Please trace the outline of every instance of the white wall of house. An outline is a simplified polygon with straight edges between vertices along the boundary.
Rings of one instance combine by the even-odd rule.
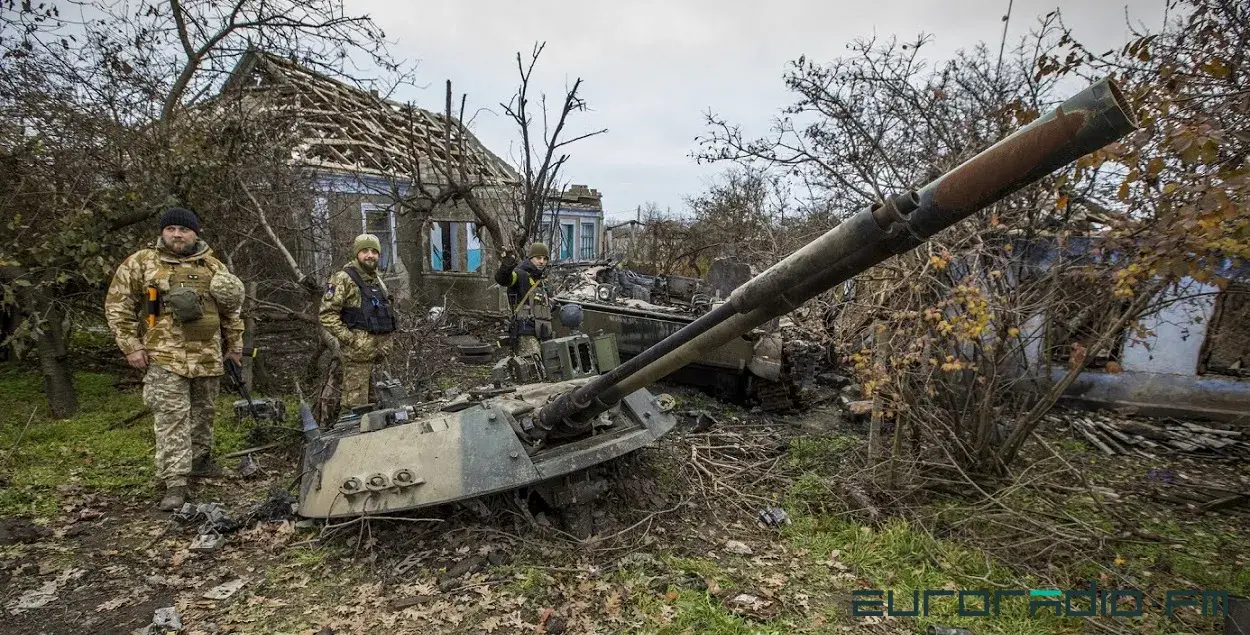
[[[1174,374],[1179,375],[1198,375],[1200,356],[1208,326],[1213,318],[1218,287],[1186,279],[1180,291],[1172,290],[1160,300],[1176,300],[1163,306],[1160,311],[1143,319],[1141,325],[1153,335],[1144,342],[1128,338],[1121,353],[1121,365],[1125,371]]]

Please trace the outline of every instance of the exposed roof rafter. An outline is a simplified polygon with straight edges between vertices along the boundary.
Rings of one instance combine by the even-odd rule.
[[[254,50],[246,53],[236,66],[223,91],[235,91],[271,110],[279,110],[294,119],[301,142],[294,152],[293,161],[313,167],[400,179],[411,178],[419,168],[421,181],[433,185],[447,182],[441,171],[449,159],[442,144],[447,134],[444,115],[381,98],[369,92],[311,70],[294,62],[263,51]],[[487,185],[512,185],[520,182],[520,177],[512,167],[485,147],[471,132],[464,131],[465,158],[460,156],[460,126],[453,126],[451,136],[453,161],[464,160],[469,182]]]

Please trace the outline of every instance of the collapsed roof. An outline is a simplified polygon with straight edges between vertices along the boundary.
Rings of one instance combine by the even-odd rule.
[[[259,97],[266,110],[279,110],[294,120],[300,140],[292,159],[306,166],[333,171],[410,179],[419,165],[421,181],[431,184],[446,183],[442,173],[449,159],[444,140],[448,132],[445,115],[390,100],[315,71],[287,59],[259,50],[251,50],[244,54],[229,77],[222,92],[236,92],[246,97]],[[487,185],[512,185],[519,182],[519,176],[512,167],[489,150],[470,132],[465,130],[463,143],[468,181]],[[451,125],[451,153],[452,166],[461,161],[461,126]]]

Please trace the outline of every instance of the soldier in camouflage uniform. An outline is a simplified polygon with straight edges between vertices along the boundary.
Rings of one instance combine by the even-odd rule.
[[[165,495],[157,506],[164,511],[180,508],[186,500],[189,476],[216,476],[222,474],[211,458],[213,414],[225,357],[241,363],[244,326],[241,316],[243,285],[213,254],[208,244],[199,238],[200,224],[192,211],[174,206],[160,214],[160,236],[153,246],[130,255],[116,270],[106,296],[105,311],[111,333],[132,367],[146,371],[143,383],[143,399],[154,415],[156,476],[165,484]]]
[[[509,334],[514,355],[541,355],[540,341],[550,339],[553,334],[551,326],[551,313],[543,278],[549,255],[548,247],[543,243],[537,242],[530,245],[526,260],[518,265],[514,256],[506,249],[502,255],[499,267],[495,275],[495,281],[506,289],[512,315]]]
[[[341,404],[346,409],[370,403],[369,394],[374,367],[385,360],[392,347],[392,334],[397,327],[389,292],[377,272],[381,248],[379,238],[370,234],[361,234],[355,238],[353,245],[354,259],[329,278],[318,316],[322,325],[339,343],[339,358],[343,379]]]

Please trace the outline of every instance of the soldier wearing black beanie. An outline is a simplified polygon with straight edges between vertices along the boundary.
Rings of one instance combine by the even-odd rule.
[[[179,207],[171,207],[164,210],[160,217],[160,229],[164,230],[165,227],[173,225],[185,227],[199,234],[200,230],[199,220],[195,213],[190,210]]]

